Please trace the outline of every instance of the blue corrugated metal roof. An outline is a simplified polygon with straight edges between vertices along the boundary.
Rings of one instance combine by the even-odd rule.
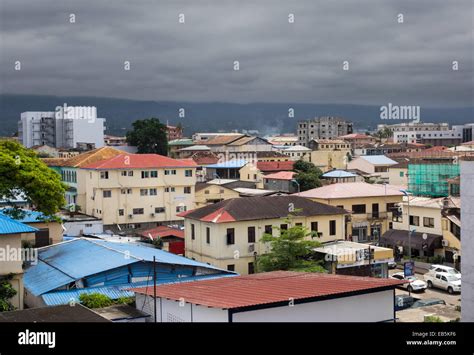
[[[223,273],[230,273],[225,270],[164,251],[131,243],[118,243],[81,238],[76,239],[39,249],[38,254],[40,261],[37,265],[33,265],[26,270],[24,278],[25,286],[30,292],[37,296],[68,284],[74,281],[82,279],[127,265],[144,261],[152,262],[155,255],[157,264],[197,267],[207,270],[219,271]]]
[[[36,211],[21,209],[21,218],[15,219],[17,221],[23,223],[32,223],[45,221],[46,217],[43,213]],[[4,213],[9,209],[5,208],[4,209],[0,209],[0,215],[4,215],[5,216],[10,217],[9,215]]]
[[[346,171],[340,170],[333,170],[322,175],[323,177],[328,178],[341,178],[356,177],[357,175]]]
[[[83,293],[91,294],[92,293],[99,293],[107,296],[114,300],[123,297],[131,297],[136,294],[128,289],[148,286],[153,287],[153,281],[143,281],[123,285],[100,287],[95,287],[69,290],[46,293],[41,296],[47,306],[67,304],[73,301],[77,303],[79,302],[79,296]],[[238,274],[228,274],[226,275],[221,274],[217,275],[202,275],[170,280],[171,279],[157,279],[157,285],[181,282],[190,282],[202,280],[208,280],[217,278],[238,276]]]
[[[207,165],[206,168],[241,168],[247,164],[248,162],[245,160],[230,160],[221,163],[211,164],[212,165]]]
[[[363,159],[374,165],[382,165],[397,164],[397,162],[389,158],[384,155],[374,155],[372,156],[368,155],[366,156],[361,156]]]
[[[0,214],[0,235],[3,234],[10,234],[27,233],[36,232],[38,229],[29,226],[2,214]]]

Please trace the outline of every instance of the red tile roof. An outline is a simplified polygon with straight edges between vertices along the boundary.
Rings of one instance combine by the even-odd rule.
[[[148,238],[150,234],[153,239],[154,239],[158,237],[162,238],[171,236],[179,238],[184,239],[184,230],[179,229],[166,226],[159,226],[157,227],[145,230],[141,232],[140,231],[140,235]]]
[[[283,271],[267,272],[249,275],[164,285],[156,286],[156,296],[174,300],[184,300],[189,303],[217,308],[229,309],[244,308],[252,306],[311,299],[317,300],[329,297],[343,297],[352,294],[373,292],[391,289],[406,282],[384,278],[376,278],[314,273],[306,273]],[[132,289],[132,291],[153,296],[153,288],[147,287]]]
[[[288,171],[293,170],[294,161],[274,161],[272,162],[257,162],[257,167],[260,171],[265,172],[266,172]]]
[[[98,161],[82,167],[86,169],[131,169],[154,168],[188,167],[194,167],[197,165],[191,159],[183,160],[179,160],[156,154],[120,154],[109,159]]]
[[[284,180],[292,180],[294,176],[297,173],[290,171],[280,171],[280,172],[269,174],[264,176],[265,179]]]
[[[297,211],[294,215],[299,216],[338,215],[347,213],[344,209],[313,201],[309,199],[292,195],[293,196],[264,196],[229,199],[213,204],[177,214],[176,216],[213,223],[222,223],[238,221],[287,218],[288,214],[288,207],[291,202]]]

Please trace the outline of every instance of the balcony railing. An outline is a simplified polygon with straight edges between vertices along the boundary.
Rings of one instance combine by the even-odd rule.
[[[374,219],[386,219],[388,217],[388,213],[386,212],[374,212],[372,213],[367,213],[367,217],[369,220]]]

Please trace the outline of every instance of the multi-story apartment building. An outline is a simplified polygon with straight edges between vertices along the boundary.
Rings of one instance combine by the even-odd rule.
[[[97,148],[104,146],[104,128],[105,118],[97,118],[97,111],[95,107],[69,107],[68,110],[71,114],[58,113],[58,111],[48,112],[23,112],[18,123],[18,134],[19,140],[25,147],[29,148],[34,146],[47,145],[52,147],[73,149],[84,144],[89,144]]]
[[[346,222],[347,224],[345,229],[347,233],[345,237],[355,242],[376,242],[387,230],[392,229],[392,222],[393,214],[396,209],[396,205],[403,201],[403,194],[396,186],[377,184],[370,184],[363,182],[348,182],[329,185],[299,193],[298,196],[302,196],[321,203],[339,207],[352,212],[351,217]]]
[[[393,166],[397,165],[397,162],[383,155],[374,155],[372,156],[361,156],[356,158],[352,160],[348,163],[348,169],[354,170],[355,169],[360,171],[370,176],[370,178],[380,181],[389,182],[389,168]]]
[[[461,125],[454,125],[450,128],[448,123],[432,123],[410,122],[391,125],[378,125],[378,130],[388,128],[393,134],[393,141],[397,143],[414,143],[429,144],[435,146],[459,145],[460,144],[472,140],[474,124],[472,123]]]
[[[111,158],[86,165],[77,170],[77,180],[78,204],[84,204],[81,210],[87,214],[103,219],[104,229],[119,229],[152,227],[164,222],[178,222],[183,220],[177,215],[181,212],[194,208],[194,203],[196,176],[196,164],[189,160],[177,160],[155,154],[121,154]]]
[[[312,139],[331,139],[347,135],[353,133],[353,123],[340,117],[322,116],[324,117],[318,117],[311,119],[298,122],[297,127],[298,145],[307,146]]]
[[[191,258],[242,274],[250,274],[256,271],[255,261],[258,256],[267,252],[269,246],[259,242],[264,233],[272,233],[278,235],[280,229],[285,229],[289,227],[286,219],[294,207],[296,211],[292,221],[295,225],[300,224],[309,230],[320,233],[319,242],[325,242],[344,239],[345,231],[345,217],[348,213],[343,209],[316,202],[297,196],[272,196],[268,197],[251,197],[230,199],[181,214],[185,219],[185,252],[187,257]]]

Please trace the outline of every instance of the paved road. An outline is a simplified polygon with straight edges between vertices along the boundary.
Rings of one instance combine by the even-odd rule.
[[[448,292],[441,289],[431,288],[433,289],[426,289],[426,291],[421,293],[412,293],[412,296],[416,298],[437,298],[442,299],[447,303],[445,304],[450,304],[454,306],[460,305],[461,294],[456,294],[450,295]],[[403,294],[408,294],[408,291],[401,289],[396,289],[396,295]],[[424,279],[422,274],[415,273],[415,277],[421,280],[425,280]],[[396,270],[390,270],[389,274],[391,274],[402,271],[401,270],[395,269]]]

